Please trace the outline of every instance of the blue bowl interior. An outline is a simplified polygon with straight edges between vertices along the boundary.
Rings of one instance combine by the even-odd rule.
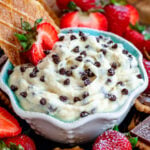
[[[129,51],[132,55],[136,57],[136,58],[139,63],[140,52],[137,51],[134,46],[133,46],[129,43],[127,42],[123,39],[118,37],[113,34],[107,32],[103,32],[95,30],[88,29],[84,28],[83,29],[79,28],[80,29],[76,28],[74,29],[70,29],[75,33],[79,33],[77,32],[81,31],[88,34],[95,36],[99,36],[101,35],[106,37],[110,37],[115,43],[119,43],[123,44],[124,48]],[[12,70],[14,68],[12,64],[9,62],[5,69],[4,74],[2,76],[2,80],[5,84],[6,85],[9,87],[8,82],[9,77],[8,72],[8,70]],[[11,92],[13,96],[16,101],[14,102],[21,108],[22,108],[19,103],[18,99],[14,93],[14,92],[11,91]],[[141,67],[139,66],[138,66],[142,75],[144,80],[145,80],[144,72],[143,72]],[[64,29],[66,30],[62,30],[61,33],[67,34],[70,30],[68,29]],[[118,108],[121,109],[121,108],[122,107]],[[116,111],[118,111],[117,109]]]

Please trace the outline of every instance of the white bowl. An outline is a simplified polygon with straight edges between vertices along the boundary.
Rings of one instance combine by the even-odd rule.
[[[97,36],[98,35],[103,35],[109,37],[111,37],[114,42],[118,43],[122,43],[127,50],[135,56],[136,56],[139,66],[142,75],[144,79],[144,83],[130,94],[129,97],[125,103],[120,109],[110,113],[97,113],[80,119],[73,122],[65,122],[58,120],[58,119],[42,113],[25,111],[20,107],[16,98],[14,94],[10,89],[7,82],[8,78],[8,74],[7,73],[8,69],[12,67],[11,63],[8,60],[4,67],[0,75],[0,86],[3,91],[7,93],[11,101],[12,106],[16,114],[27,121],[37,134],[39,134],[47,138],[58,142],[65,143],[69,143],[71,144],[76,143],[80,143],[89,141],[93,139],[106,130],[113,127],[115,125],[117,125],[121,123],[128,113],[130,109],[134,103],[134,101],[140,94],[142,92],[145,90],[148,84],[148,79],[147,74],[143,65],[142,58],[143,60],[142,55],[131,43],[120,37],[114,34],[106,32],[91,29],[85,28],[72,28],[68,29],[65,29],[60,32],[67,33],[70,29],[74,32],[79,32],[80,29],[82,32]]]

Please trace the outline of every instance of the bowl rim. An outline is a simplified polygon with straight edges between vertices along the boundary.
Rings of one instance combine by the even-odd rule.
[[[20,108],[16,103],[16,101],[10,89],[4,82],[2,78],[4,74],[6,71],[7,67],[10,63],[9,59],[4,66],[0,74],[0,86],[3,91],[7,93],[10,99],[13,109],[17,115],[24,119],[39,119],[47,121],[52,124],[65,130],[67,130],[79,127],[87,123],[98,119],[111,120],[116,120],[124,114],[128,109],[132,103],[135,96],[139,94],[145,90],[148,85],[148,79],[147,74],[142,61],[143,57],[141,53],[133,44],[121,37],[115,34],[109,32],[96,30],[97,29],[81,28],[65,28],[67,29],[62,29],[60,33],[63,32],[67,32],[71,30],[79,30],[83,31],[85,30],[89,30],[97,32],[106,34],[111,37],[112,36],[119,39],[123,42],[128,43],[128,45],[132,47],[137,51],[139,55],[138,62],[139,66],[143,72],[144,78],[145,79],[143,85],[142,85],[132,92],[129,97],[128,100],[122,108],[114,112],[97,113],[83,118],[78,119],[72,122],[68,122],[62,121],[58,119],[43,113],[38,112],[34,112],[26,111]]]

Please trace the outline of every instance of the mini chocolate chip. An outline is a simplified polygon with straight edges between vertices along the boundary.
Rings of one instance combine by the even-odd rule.
[[[82,36],[81,39],[82,41],[86,41],[87,39],[87,37],[86,36]]]
[[[74,97],[74,102],[77,102],[82,100],[78,97]]]
[[[40,81],[43,82],[45,82],[45,76],[44,75],[40,77]]]
[[[89,69],[86,69],[85,72],[88,76],[89,77],[94,77],[95,76],[93,72]]]
[[[81,31],[79,31],[79,36],[84,36],[84,33]]]
[[[116,99],[117,99],[115,95],[111,94],[107,94],[106,97],[111,101],[116,101]]]
[[[59,41],[63,41],[65,37],[64,36],[60,36],[59,39]]]
[[[142,75],[140,73],[139,75],[138,73],[137,78],[142,79]]]
[[[54,63],[57,64],[60,62],[60,59],[58,55],[54,54],[53,53],[52,58]]]
[[[87,79],[88,79],[87,75],[82,75],[81,78],[83,81]]]
[[[59,72],[61,75],[65,75],[66,71],[65,68],[61,68],[59,71]]]
[[[10,75],[13,73],[13,72],[14,71],[9,69],[7,72],[9,76]]]
[[[25,98],[27,97],[27,92],[21,92],[20,95]]]
[[[57,108],[51,105],[48,107],[48,108],[50,112],[54,112],[58,109]]]
[[[107,79],[106,83],[108,84],[109,83],[113,81],[111,79]]]
[[[105,55],[106,55],[107,51],[104,49],[99,50]]]
[[[133,58],[131,54],[128,55],[128,56],[131,60]]]
[[[80,52],[79,51],[79,46],[76,46],[72,51],[76,53]]]
[[[65,75],[66,73],[66,76],[71,76],[72,75],[72,71],[71,70],[67,70],[69,71],[66,71]]]
[[[100,67],[101,66],[100,62],[97,61],[93,64],[97,67]]]
[[[70,38],[70,40],[74,40],[77,39],[75,35],[71,35]]]
[[[116,44],[115,44],[111,47],[114,49],[115,49],[119,46]]]
[[[105,44],[101,45],[105,48],[107,48],[109,46]]]
[[[98,37],[101,39],[103,39],[103,36],[101,35]]]
[[[72,70],[77,68],[77,65],[73,65],[75,66],[71,66],[71,68]]]
[[[70,79],[66,79],[65,81],[64,79],[64,85],[69,85],[70,83]]]
[[[80,117],[83,117],[81,118],[88,116],[90,114],[88,112],[84,111],[80,113]]]
[[[76,56],[76,60],[81,62],[83,60],[82,56],[78,56],[77,58]]]
[[[87,80],[84,80],[84,85],[87,86],[91,83],[89,79],[85,79]]]
[[[88,92],[84,92],[82,96],[84,98],[85,98],[89,96],[89,93]]]
[[[118,81],[120,82],[117,82],[117,85],[123,86],[123,82],[122,81]]]
[[[32,78],[33,78],[37,76],[36,72],[32,72],[28,75]]]
[[[128,90],[126,89],[122,89],[121,92],[123,95],[128,95]]]
[[[108,44],[112,44],[114,42],[111,40],[106,43]]]
[[[11,85],[10,87],[13,92],[17,91],[18,89],[18,87],[14,85]]]
[[[127,50],[123,50],[122,53],[126,55],[127,53],[128,55],[128,51]]]
[[[41,98],[40,103],[42,105],[46,105],[47,101],[45,98]]]
[[[20,69],[21,72],[25,72],[27,68],[23,66],[21,66]]]
[[[117,69],[117,63],[113,62],[111,65],[111,66],[113,69]]]
[[[86,51],[83,51],[79,54],[85,56],[86,58],[87,54]]]
[[[96,37],[97,44],[98,43],[99,43],[100,40],[99,37]]]
[[[86,44],[85,48],[89,48],[91,46],[87,45]]]
[[[115,73],[114,69],[112,68],[111,67],[108,71],[107,75],[109,76],[113,76]]]
[[[66,102],[68,98],[65,96],[60,96],[59,99],[64,102]]]
[[[33,70],[33,72],[38,73],[39,71],[37,67],[34,67]]]
[[[44,50],[44,54],[46,55],[50,54],[50,50]]]

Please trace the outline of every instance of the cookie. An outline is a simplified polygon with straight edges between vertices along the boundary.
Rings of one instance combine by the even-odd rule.
[[[11,104],[9,99],[7,95],[1,90],[0,91],[0,103],[1,103],[8,106],[10,108],[11,108]]]
[[[138,142],[136,146],[137,147],[142,150],[150,150],[150,116],[148,117],[144,120],[144,121],[139,124],[133,129],[130,131],[131,135],[137,137],[138,137]]]
[[[149,114],[150,114],[150,94],[144,93],[142,95],[141,93],[141,97],[140,95],[135,102],[135,107],[138,111],[143,112]]]

